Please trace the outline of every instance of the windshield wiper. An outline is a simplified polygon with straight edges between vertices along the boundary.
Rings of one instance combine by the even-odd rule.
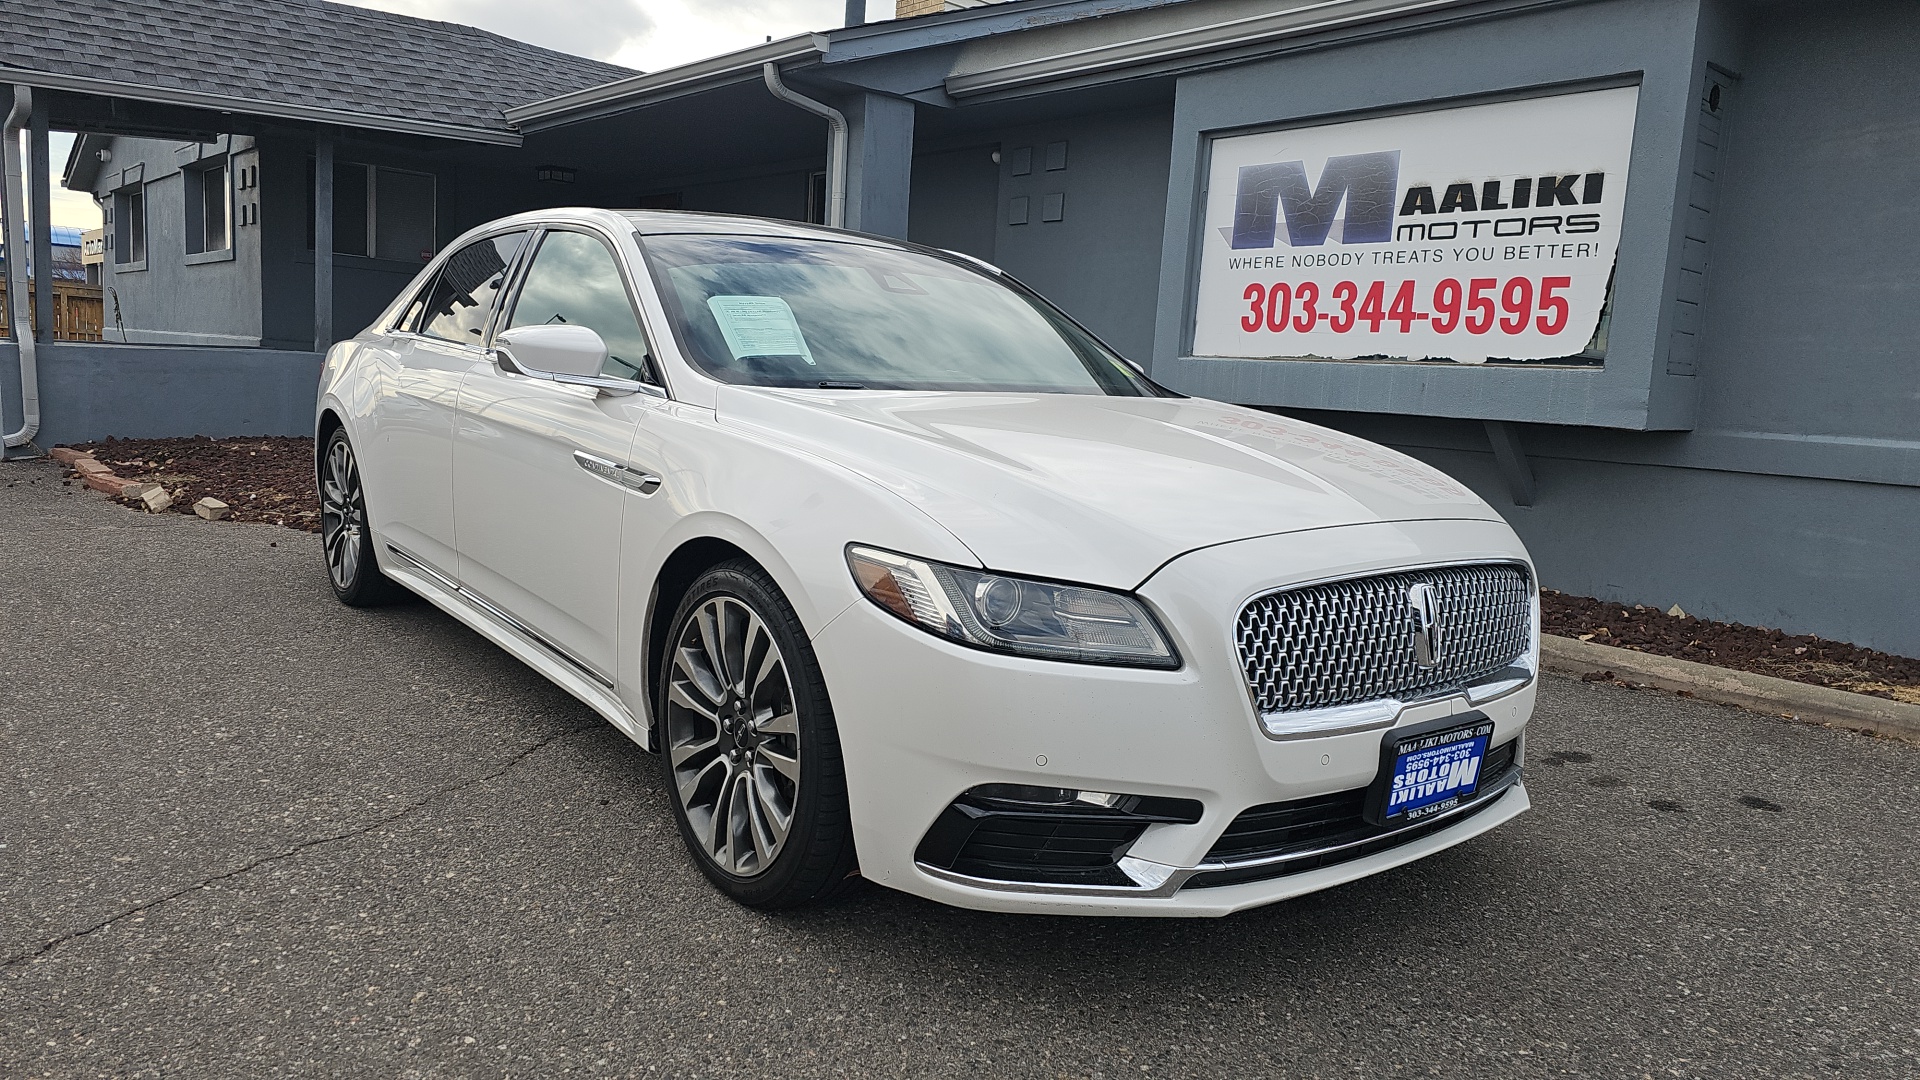
[[[828,380],[818,382],[817,386],[821,389],[854,390],[861,390],[866,389],[865,384],[857,382]]]

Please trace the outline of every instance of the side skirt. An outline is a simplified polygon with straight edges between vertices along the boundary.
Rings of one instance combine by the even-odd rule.
[[[649,726],[637,720],[616,695],[549,653],[509,623],[499,619],[465,595],[451,582],[383,545],[378,548],[382,572],[462,622],[593,709],[644,750],[653,751]]]

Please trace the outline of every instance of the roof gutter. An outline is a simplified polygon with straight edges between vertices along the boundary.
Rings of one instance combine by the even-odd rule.
[[[161,87],[36,70],[0,66],[0,85],[8,82],[92,95],[112,97],[254,117],[297,120],[347,127],[419,135],[506,146],[519,146],[523,140],[514,132],[289,103],[270,102],[178,88]]]
[[[26,268],[29,243],[24,211],[24,179],[20,135],[32,115],[32,90],[22,83],[13,86],[13,102],[0,133],[5,139],[0,154],[4,158],[5,214],[8,286],[7,301],[10,326],[18,346],[22,395],[23,427],[0,440],[0,457],[5,457],[5,450],[30,444],[40,427],[36,345],[31,319]],[[47,275],[48,268],[40,267],[40,275]]]
[[[957,99],[1170,61],[1406,15],[1461,5],[1471,0],[1317,0],[1282,11],[1208,24],[1071,52],[1054,54],[990,69],[950,76],[944,84],[948,94]]]
[[[844,228],[849,147],[848,124],[843,114],[825,103],[798,94],[783,83],[778,65],[770,61],[763,64],[763,78],[769,90],[776,98],[825,118],[829,126],[826,225],[832,228]]]
[[[801,34],[662,71],[641,74],[505,110],[505,119],[523,131],[536,131],[641,108],[723,86],[761,79],[764,63],[782,63],[819,57],[821,50],[815,35]]]

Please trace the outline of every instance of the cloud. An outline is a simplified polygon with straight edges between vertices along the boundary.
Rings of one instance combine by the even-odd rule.
[[[640,0],[560,0],[548,3],[526,3],[521,0],[344,0],[351,4],[423,18],[469,25],[551,49],[603,60],[630,42],[644,38],[655,26]]]
[[[844,17],[844,0],[546,0],[537,4],[520,0],[345,0],[360,6],[473,26],[541,46],[647,70],[658,70],[788,35],[838,26]],[[867,0],[871,18],[891,16],[890,0]]]

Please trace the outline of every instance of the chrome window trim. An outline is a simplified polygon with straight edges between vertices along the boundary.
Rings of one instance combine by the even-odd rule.
[[[493,336],[510,328],[512,313],[520,301],[525,277],[530,270],[547,235],[552,232],[575,232],[594,237],[606,246],[619,274],[637,325],[648,350],[647,360],[657,381],[606,378],[618,386],[604,386],[587,380],[587,376],[555,376],[551,381],[593,386],[622,393],[644,393],[671,401],[672,396],[666,384],[665,365],[661,362],[657,336],[650,325],[638,286],[639,281],[614,234],[598,225],[568,220],[533,224],[529,244],[518,261],[508,292],[510,304],[498,306],[490,321],[487,342],[490,349]]]
[[[493,325],[499,315],[498,295],[512,295],[517,285],[518,270],[526,260],[526,254],[537,234],[537,226],[524,223],[490,230],[456,247],[448,246],[436,254],[434,262],[429,265],[426,278],[399,309],[398,318],[403,319],[415,300],[424,292],[430,297],[448,261],[453,254],[479,243],[517,232],[527,234],[527,241],[515,255],[514,261],[504,268],[502,286],[482,328],[482,344],[478,345],[435,336],[418,329],[401,331],[397,322],[388,324],[382,333],[405,333],[418,339],[484,350],[490,344]]]

